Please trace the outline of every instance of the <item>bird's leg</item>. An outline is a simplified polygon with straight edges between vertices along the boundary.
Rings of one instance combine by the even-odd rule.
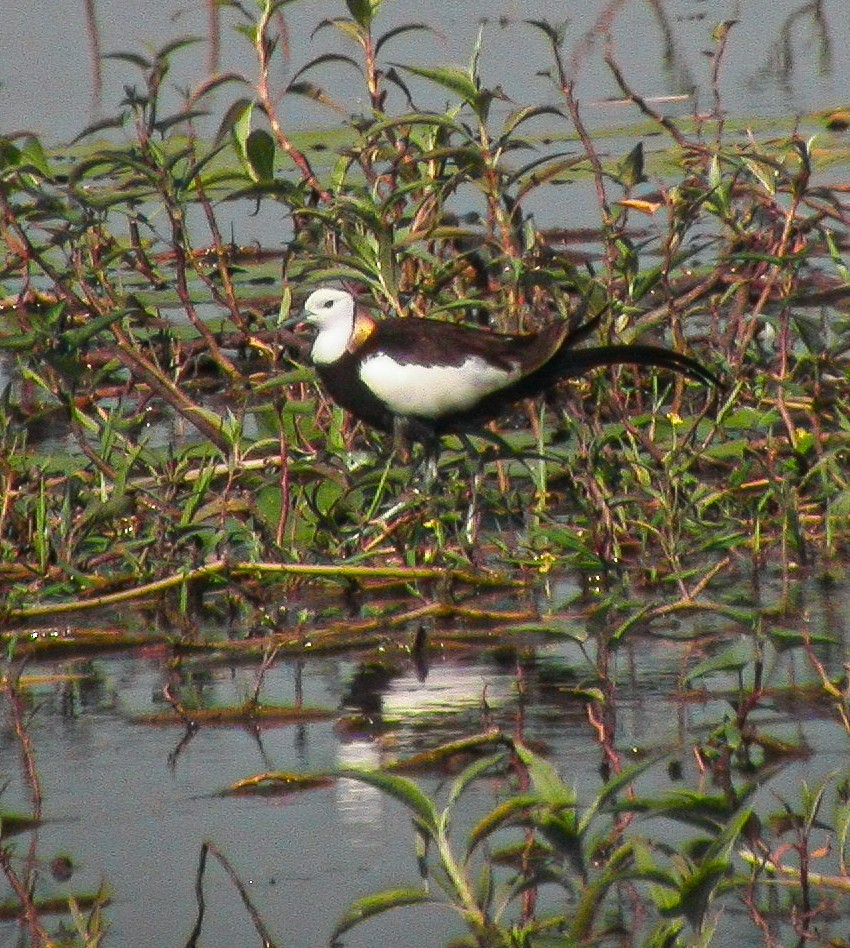
[[[437,464],[440,452],[440,439],[428,424],[412,417],[398,417],[394,418],[394,450],[401,453],[401,449],[397,446],[399,442],[403,442],[407,461],[410,457],[409,446],[411,441],[419,441],[423,447],[423,454],[418,466],[422,468],[422,491],[430,491],[437,479]]]
[[[464,538],[474,561],[475,551],[477,545],[480,520],[480,513],[478,505],[478,497],[484,464],[483,455],[477,451],[467,436],[461,432],[459,437],[470,458],[472,465],[472,475],[470,485],[470,498],[464,525]]]
[[[439,442],[424,443],[424,452],[422,460],[422,465],[423,473],[422,482],[423,490],[430,492],[437,481],[438,470]]]
[[[401,416],[395,416],[393,419],[393,445],[392,452],[394,456],[398,457],[402,464],[406,464],[410,462],[410,449],[409,420]]]

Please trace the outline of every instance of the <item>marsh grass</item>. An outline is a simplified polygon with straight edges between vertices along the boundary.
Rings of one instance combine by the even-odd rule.
[[[540,945],[549,930],[599,944],[614,931],[596,920],[610,892],[646,885],[659,920],[645,944],[676,944],[686,922],[708,943],[711,900],[730,887],[745,892],[750,914],[770,928],[755,889],[780,875],[800,897],[792,926],[801,939],[813,937],[811,830],[823,812],[823,787],[784,804],[799,869],[750,828],[746,786],[732,784],[729,765],[760,767],[791,752],[754,727],[765,648],[799,648],[817,674],[815,691],[847,728],[847,682],[826,672],[812,638],[780,641],[772,620],[794,612],[792,576],[802,568],[828,582],[843,570],[850,530],[846,188],[830,176],[847,158],[847,144],[817,115],[786,129],[727,123],[717,97],[712,111],[680,121],[654,110],[611,54],[607,65],[637,114],[626,130],[589,134],[562,58],[562,32],[546,22],[514,25],[548,43],[552,101],[514,104],[480,82],[483,31],[466,67],[394,62],[394,38],[429,29],[418,23],[381,33],[380,3],[351,2],[346,16],[321,21],[316,29],[339,34],[340,52],[300,64],[284,89],[274,85],[284,4],[228,5],[254,61],[252,73],[215,75],[186,95],[184,109],[163,115],[162,96],[170,65],[189,43],[177,41],[153,55],[117,54],[139,72],[113,119],[86,130],[68,150],[48,151],[29,133],[0,138],[0,344],[9,380],[0,405],[0,617],[10,668],[31,656],[162,643],[179,658],[200,650],[256,656],[384,646],[397,631],[428,624],[450,642],[514,643],[530,635],[585,637],[581,622],[594,629],[595,670],[574,688],[610,765],[622,770],[608,718],[614,695],[604,658],[626,638],[690,612],[722,617],[749,636],[746,655],[725,652],[690,678],[730,669],[741,673],[732,715],[693,751],[724,788],[723,807],[705,824],[714,799],[640,801],[623,774],[582,812],[574,795],[523,743],[503,739],[519,791],[472,833],[471,848],[508,823],[527,827],[522,873],[501,895],[483,875],[477,890],[445,832],[451,807],[491,764],[478,760],[464,772],[441,813],[405,777],[359,773],[412,809],[418,833],[438,849],[441,886],[478,944]],[[422,493],[415,467],[392,457],[387,439],[358,426],[324,398],[304,364],[304,342],[281,326],[312,286],[344,280],[385,313],[468,319],[499,330],[532,329],[552,319],[602,314],[602,339],[656,340],[696,356],[728,380],[716,393],[626,367],[560,387],[540,405],[517,406],[477,444],[478,460],[447,438],[436,493]],[[666,853],[627,832],[635,813],[654,808],[705,830],[688,855]],[[545,878],[584,892],[571,919],[503,915]],[[33,627],[50,616],[116,615],[132,603],[156,613],[160,631]],[[224,221],[271,205],[287,221],[285,238],[271,247],[239,247]],[[337,131],[309,133],[286,127],[286,96],[307,96],[349,116]],[[587,594],[547,614],[531,597],[565,571],[581,575]],[[371,899],[342,917],[338,935],[365,917],[431,897],[416,889]],[[5,870],[34,938],[47,938],[36,903],[3,849]],[[741,594],[741,580],[766,571],[782,576],[783,592],[768,608]],[[261,706],[256,695],[245,706],[197,711],[204,723],[289,714],[291,709]],[[568,218],[571,188],[595,193],[599,224],[589,233]],[[347,102],[333,103],[320,85],[324,70],[345,67],[359,82]],[[88,939],[81,895],[74,918],[82,941],[97,943],[105,896],[95,897]],[[588,860],[584,835],[615,795],[620,799]],[[252,631],[205,639],[198,629],[210,615]],[[848,823],[845,789],[834,820],[843,865]],[[565,217],[539,225],[529,208],[538,197]],[[195,129],[206,111],[220,116],[217,135],[201,138]],[[270,773],[245,780],[259,792],[290,777]],[[472,476],[482,467],[475,524],[468,516]],[[718,89],[726,35],[720,30],[713,51]],[[416,105],[434,92],[449,102],[440,113]],[[750,869],[733,859],[745,834]],[[14,704],[24,685],[11,674],[6,684]],[[34,821],[39,819],[38,780],[31,776]],[[201,925],[205,848],[197,878]],[[173,721],[192,716],[176,698]],[[27,760],[25,726],[15,718]],[[436,751],[409,766],[434,764]]]
[[[254,75],[217,75],[188,96],[184,111],[163,115],[159,101],[170,64],[186,46],[175,42],[151,58],[121,53],[140,73],[114,121],[112,143],[90,143],[108,127],[99,122],[67,154],[49,154],[32,135],[5,140],[3,150],[3,347],[15,367],[0,421],[4,459],[0,541],[10,619],[48,602],[69,608],[178,589],[181,596],[239,586],[232,573],[223,583],[208,564],[218,561],[359,566],[388,559],[406,567],[476,564],[511,573],[499,540],[511,532],[530,553],[564,565],[627,564],[633,581],[666,582],[687,599],[693,577],[723,558],[728,570],[832,563],[845,551],[850,497],[844,472],[847,449],[845,267],[846,211],[842,190],[824,177],[844,147],[827,133],[758,139],[727,127],[720,110],[679,123],[651,109],[610,56],[614,78],[667,144],[648,157],[641,142],[620,157],[601,152],[587,131],[562,63],[559,31],[543,22],[521,26],[550,43],[553,102],[515,105],[481,84],[478,69],[483,34],[466,68],[391,64],[392,40],[423,25],[379,33],[379,12],[322,21],[321,30],[338,32],[345,51],[303,64],[283,93],[322,99],[321,71],[341,64],[361,75],[370,108],[345,123],[345,135],[303,139],[285,127],[279,92],[269,85],[279,11],[261,5],[259,18],[239,25],[257,55]],[[388,458],[388,446],[326,403],[302,368],[303,344],[278,326],[311,286],[329,279],[353,280],[389,312],[473,317],[498,329],[528,328],[569,313],[603,314],[602,337],[655,338],[691,352],[728,378],[728,389],[712,393],[626,369],[566,386],[547,401],[507,414],[498,445],[481,444],[487,463],[479,498],[484,527],[472,546],[465,516],[472,463],[461,450],[443,455],[439,495],[425,497],[411,487],[411,469]],[[584,259],[564,252],[570,231],[540,228],[525,207],[534,195],[568,207],[570,188],[590,185],[598,197],[600,224],[596,246]],[[278,204],[292,227],[283,248],[240,248],[223,235],[222,208]],[[215,91],[222,122],[212,142],[197,138],[193,125]],[[429,87],[452,101],[444,114],[416,108],[417,90]],[[582,150],[565,155],[543,142],[539,129],[554,130]],[[402,88],[409,110],[386,112]]]

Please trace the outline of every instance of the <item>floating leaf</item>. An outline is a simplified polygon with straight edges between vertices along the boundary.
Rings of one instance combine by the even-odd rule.
[[[220,796],[280,796],[306,790],[329,786],[334,782],[333,778],[323,774],[314,775],[283,772],[266,772],[236,781],[220,793]]]
[[[686,683],[690,683],[699,678],[703,678],[719,672],[740,672],[753,661],[753,643],[749,640],[741,639],[719,654],[701,662],[691,670],[685,678]]]

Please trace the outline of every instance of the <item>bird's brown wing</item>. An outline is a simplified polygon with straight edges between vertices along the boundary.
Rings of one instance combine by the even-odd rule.
[[[547,362],[560,348],[570,334],[566,323],[554,323],[537,334],[509,334],[497,333],[471,326],[436,320],[407,317],[386,320],[376,323],[375,330],[365,341],[357,353],[364,358],[377,352],[384,353],[400,364],[415,364],[449,366],[461,366],[470,358],[477,357],[496,367],[512,372],[519,368],[523,374],[535,371]]]

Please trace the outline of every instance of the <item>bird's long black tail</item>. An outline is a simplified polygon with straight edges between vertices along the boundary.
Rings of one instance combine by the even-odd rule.
[[[695,381],[722,388],[721,380],[712,372],[696,360],[672,350],[656,346],[640,344],[615,344],[580,349],[564,348],[544,367],[551,380],[576,377],[595,367],[624,364],[649,366],[667,369],[683,375]]]
[[[611,345],[575,349],[563,344],[548,362],[528,375],[482,399],[474,409],[464,415],[462,425],[454,418],[447,424],[437,425],[438,434],[461,430],[473,430],[500,414],[507,403],[525,398],[536,397],[561,380],[579,376],[594,368],[612,365],[644,365],[670,370],[704,384],[723,388],[723,383],[715,374],[692,358],[662,347],[639,344],[615,344]]]

